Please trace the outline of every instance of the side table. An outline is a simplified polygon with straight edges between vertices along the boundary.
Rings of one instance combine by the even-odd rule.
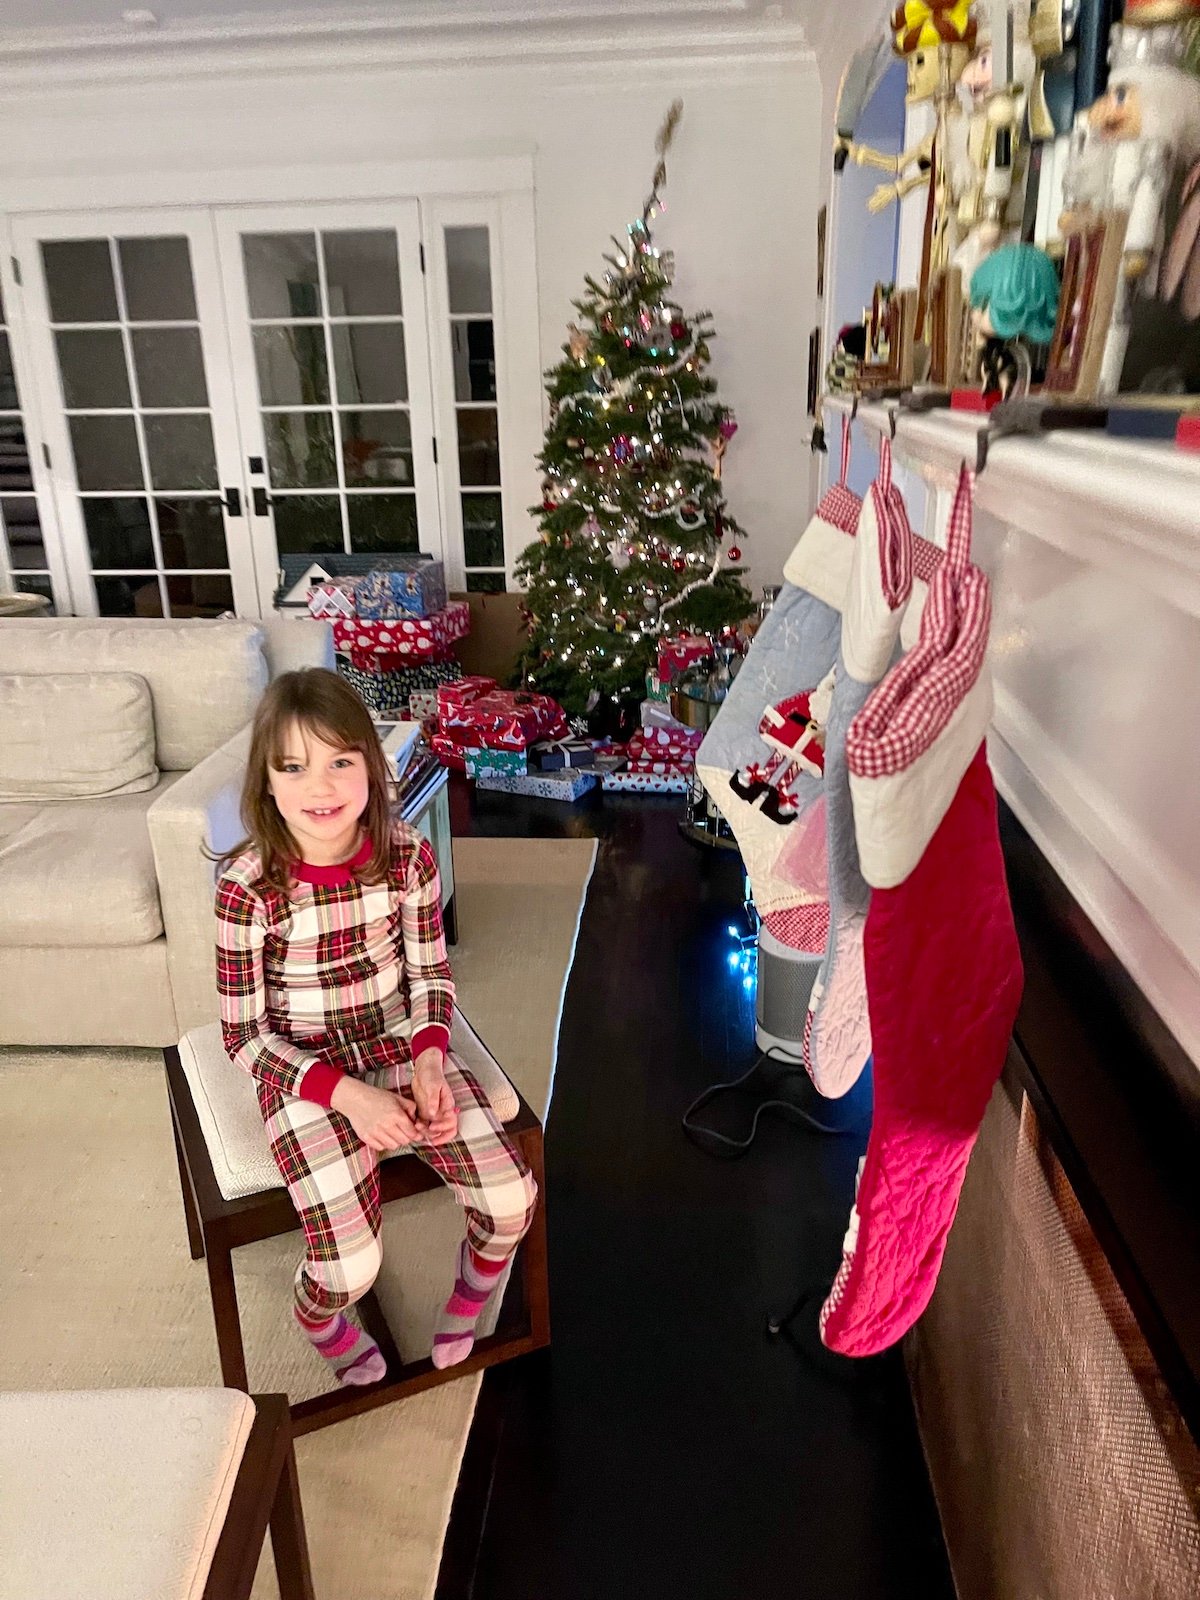
[[[458,931],[449,800],[449,770],[441,767],[397,807],[398,814],[429,839],[437,859],[441,878],[443,919],[447,942],[452,945],[458,942]]]

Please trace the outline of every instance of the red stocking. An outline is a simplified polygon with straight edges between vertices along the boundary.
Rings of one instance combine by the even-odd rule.
[[[880,684],[851,727],[847,748],[861,865],[872,891],[863,944],[874,1058],[875,1114],[842,1265],[821,1315],[822,1340],[831,1348],[850,1355],[873,1355],[898,1340],[920,1316],[933,1292],[971,1150],[1007,1050],[1023,980],[998,834],[995,794],[982,740],[992,704],[984,660],[990,612],[987,579],[969,564],[970,479],[963,469],[946,556],[931,582],[919,642]]]

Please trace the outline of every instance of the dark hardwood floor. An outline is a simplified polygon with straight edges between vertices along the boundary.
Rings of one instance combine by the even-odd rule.
[[[788,1306],[802,1287],[829,1284],[837,1265],[865,1133],[829,1139],[768,1115],[750,1153],[734,1163],[711,1158],[684,1138],[679,1117],[704,1085],[739,1073],[753,1058],[753,996],[727,962],[742,894],[738,859],[687,843],[678,834],[679,799],[592,795],[574,807],[475,792],[455,781],[454,832],[509,836],[598,835],[601,843],[564,1008],[546,1146],[553,1350],[486,1374],[444,1554],[436,1600],[775,1600],[951,1600],[953,1592],[899,1354],[855,1364],[824,1352],[815,1333],[819,1294],[798,1319],[794,1340],[765,1334],[767,1311]]]

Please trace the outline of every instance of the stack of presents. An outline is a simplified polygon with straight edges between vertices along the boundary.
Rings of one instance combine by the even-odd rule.
[[[525,691],[501,689],[489,678],[471,677],[441,687],[437,693],[437,729],[430,741],[440,760],[474,778],[480,788],[574,802],[599,782],[606,789],[677,793],[690,786],[695,756],[702,735],[675,724],[661,706],[645,704],[643,728],[623,747],[610,740],[572,736],[562,707],[551,697]]]
[[[466,773],[485,789],[574,802],[599,783],[606,789],[653,793],[688,792],[703,730],[686,728],[653,693],[642,705],[642,728],[625,744],[573,736],[562,707],[548,695],[500,688],[492,678],[464,675],[451,647],[469,633],[469,603],[448,600],[442,563],[422,556],[338,556],[292,559],[292,571],[285,565],[277,601],[281,610],[301,609],[331,622],[339,669],[378,718],[401,718],[422,724],[432,749],[444,765]],[[658,670],[674,674],[678,641],[667,643]]]
[[[339,670],[377,716],[401,716],[420,721],[434,713],[437,689],[464,676],[451,647],[470,630],[470,604],[448,599],[442,562],[419,556],[344,556],[331,557],[310,565],[289,585],[285,566],[281,610],[303,602],[311,615],[331,622]]]

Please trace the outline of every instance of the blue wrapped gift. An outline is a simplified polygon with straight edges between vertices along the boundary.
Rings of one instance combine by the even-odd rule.
[[[357,617],[365,621],[384,621],[410,617],[424,618],[444,609],[448,601],[443,562],[420,557],[379,557],[379,564],[355,583],[355,605]]]
[[[577,738],[566,738],[558,740],[542,742],[534,746],[532,754],[536,767],[542,771],[556,771],[568,768],[593,768],[596,761],[596,751],[593,745],[585,740]]]

